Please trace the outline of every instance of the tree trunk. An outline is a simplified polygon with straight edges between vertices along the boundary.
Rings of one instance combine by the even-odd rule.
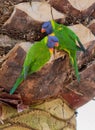
[[[18,130],[16,129],[25,130],[35,130],[33,129],[39,130],[43,130],[41,129],[48,130],[74,130],[76,129],[76,125],[75,114],[74,110],[67,106],[65,102],[63,100],[59,99],[55,99],[50,101],[44,102],[38,105],[30,106],[27,110],[23,112],[17,113],[17,110],[6,104],[2,103],[0,103],[0,117],[2,125],[0,125],[0,129],[5,130]]]
[[[76,130],[76,109],[83,105],[92,99],[95,95],[95,33],[95,4],[94,0],[90,1],[84,0],[79,1],[77,0],[50,0],[46,2],[44,1],[38,0],[31,2],[31,0],[1,0],[0,3],[0,50],[0,120],[1,122],[0,129],[5,130],[18,130],[16,129],[25,130],[72,130]],[[84,45],[88,52],[86,55],[81,52],[77,54],[77,59],[79,71],[81,78],[81,83],[77,82],[74,71],[70,63],[69,57],[64,51],[55,53],[55,58],[52,58],[42,69],[35,73],[27,77],[27,78],[19,87],[13,95],[9,95],[10,90],[14,84],[22,69],[22,66],[27,52],[32,44],[36,41],[42,39],[45,35],[40,33],[41,26],[43,22],[47,21],[53,18],[58,22],[66,25],[74,31],[79,37],[81,41]]]

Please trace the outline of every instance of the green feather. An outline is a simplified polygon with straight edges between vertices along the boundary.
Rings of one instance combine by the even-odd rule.
[[[13,94],[18,87],[22,82],[25,78],[26,80],[27,75],[29,75],[35,72],[36,72],[42,68],[49,60],[51,56],[50,52],[47,46],[47,43],[48,37],[45,37],[45,38],[38,42],[37,42],[31,46],[31,47],[27,54],[24,62],[23,67],[21,74],[21,75],[16,81],[13,87],[10,91],[10,94]]]
[[[84,51],[85,53],[85,49],[84,47],[80,41],[77,35],[71,30],[66,26],[61,24],[56,23],[54,20],[51,20],[51,24],[53,29],[53,33],[57,38],[58,36],[59,42],[59,47],[57,49],[61,50],[65,50],[69,55],[72,65],[74,68],[76,76],[78,81],[80,81],[80,77],[79,75],[77,62],[76,53],[78,51]],[[80,46],[77,46],[76,41],[78,42]]]
[[[73,47],[76,47],[76,40],[78,43],[81,51],[85,52],[86,51],[83,45],[78,37],[71,29],[66,26],[65,25],[56,23],[54,20],[51,20],[51,24],[53,28],[54,34],[56,32],[58,36],[58,32],[60,36],[61,34],[60,39],[61,37],[63,41],[64,39],[64,43],[65,41],[67,45],[69,45],[70,50],[72,46]]]
[[[10,91],[10,95],[12,95],[20,84],[21,84],[24,79],[23,76],[19,76],[16,81],[16,82],[13,87]]]
[[[80,81],[80,77],[78,69],[77,61],[76,52],[70,51],[70,57],[73,68],[74,66],[75,74],[76,76],[78,81]]]

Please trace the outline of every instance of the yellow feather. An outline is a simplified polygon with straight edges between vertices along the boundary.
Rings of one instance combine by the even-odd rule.
[[[56,36],[54,35],[56,34],[52,33],[48,36]]]

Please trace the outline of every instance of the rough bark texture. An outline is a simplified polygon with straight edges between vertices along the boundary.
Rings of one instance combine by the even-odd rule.
[[[76,22],[77,22],[77,20],[81,21],[81,22],[85,20],[86,18],[90,19],[88,18],[92,17],[94,18],[95,6],[95,1],[93,0],[89,2],[90,1],[80,0],[82,1],[74,0],[76,1],[72,0],[50,0],[50,3],[53,7],[61,12],[65,13],[69,19],[71,19]]]
[[[76,130],[75,121],[75,109],[83,105],[92,99],[95,95],[95,33],[95,27],[94,23],[95,15],[95,1],[93,0],[89,1],[85,0],[49,0],[48,2],[37,0],[32,3],[31,0],[0,0],[0,102],[0,121],[3,125],[0,125],[0,129],[7,130],[18,130],[16,129],[25,130],[30,130],[34,129],[39,130],[45,129],[50,130],[55,130],[55,128],[58,130]],[[40,71],[29,76],[27,78],[19,87],[13,95],[9,95],[9,92],[15,82],[17,78],[20,74],[25,57],[28,50],[30,48],[31,42],[26,41],[32,41],[39,40],[45,36],[40,33],[41,26],[43,22],[52,19],[52,15],[53,13],[53,18],[59,22],[69,26],[79,37],[82,42],[87,49],[87,53],[84,55],[82,52],[77,54],[77,59],[80,74],[81,78],[81,83],[77,82],[74,71],[70,63],[68,55],[64,52],[59,53],[58,51],[56,54],[56,58],[50,62],[45,65]],[[27,108],[27,111],[18,114],[16,110],[10,106],[11,105],[18,109],[19,112]],[[53,7],[51,11],[50,5]],[[82,23],[80,24],[74,24],[76,23]],[[30,6],[29,1],[31,4]]]
[[[93,73],[95,69],[94,59],[95,55],[95,41],[91,41],[93,42],[88,43],[88,54],[90,54],[86,56],[83,54],[82,53],[78,54],[79,70],[81,71],[80,73],[81,77],[81,81],[80,83],[75,80],[74,71],[72,71],[72,67],[70,66],[69,59],[67,55],[63,58],[62,57],[48,64],[44,67],[38,72],[30,76],[22,83],[18,89],[17,94],[18,92],[21,98],[19,99],[24,102],[23,103],[28,105],[52,98],[63,97],[68,103],[71,107],[76,108],[77,108],[84,104],[90,100],[95,96],[95,87],[94,89],[95,83],[94,78],[95,74]],[[25,49],[31,44],[29,43],[25,43],[25,44],[21,44],[21,46],[16,46],[13,50],[8,56],[7,60],[6,61],[2,66],[1,70],[0,71],[0,85],[4,90],[2,91],[9,91],[15,82],[21,71],[23,62],[26,54]],[[6,92],[0,94],[0,96],[1,100],[5,100],[11,97],[9,94],[5,94],[5,93]],[[25,47],[23,51],[22,45]]]
[[[1,26],[1,30],[0,32],[4,34],[6,34],[13,38],[18,39],[24,39],[28,41],[33,41],[41,39],[43,36],[40,32],[41,25],[44,21],[48,21],[48,20],[52,19],[51,11],[50,6],[48,3],[38,2],[33,2],[33,4],[31,5],[27,2],[23,3],[22,3],[15,5],[14,6],[13,12],[11,12],[11,14],[8,20],[6,21],[3,22],[5,23]],[[54,9],[52,9],[52,12],[55,19],[64,19],[65,16],[61,13],[57,11]],[[9,14],[8,15],[9,17]]]
[[[95,19],[93,20],[92,20],[88,26],[90,30],[91,30],[94,35],[95,35]]]
[[[72,104],[72,102],[68,101],[67,97],[64,96],[64,87],[68,86],[74,82],[75,82],[74,72],[73,72],[69,63],[69,60],[66,55],[65,60],[64,58],[60,58],[56,60],[56,61],[46,65],[41,71],[36,74],[31,75],[26,81],[22,83],[18,90],[21,90],[20,95],[21,96],[20,100],[23,100],[24,103],[30,104],[39,100],[42,100],[47,99],[53,97],[53,98],[60,95],[65,98],[70,105],[75,108],[78,107],[83,104],[83,103],[77,102]],[[41,25],[45,20],[45,18],[50,19],[51,19],[50,8],[49,4],[45,2],[33,2],[31,7],[28,2],[27,4],[26,2],[28,1],[23,1],[17,0],[19,1],[1,1],[1,6],[2,6],[1,10],[2,14],[1,18],[1,33],[6,34],[16,39],[25,39],[31,41],[39,39],[42,37],[40,33],[40,29]],[[16,47],[13,51],[8,54],[7,58],[5,57],[6,53],[2,47],[1,48],[1,56],[2,58],[2,54],[4,58],[1,59],[1,65],[4,60],[6,60],[6,61],[2,66],[1,70],[0,71],[1,75],[0,76],[1,81],[0,79],[1,92],[3,88],[4,90],[2,91],[9,91],[10,89],[13,85],[17,77],[19,76],[26,53],[22,48],[23,47]],[[86,8],[77,8],[80,3],[79,4],[76,0],[77,5],[72,5],[73,1],[69,1],[65,0],[59,1],[52,0],[48,2],[55,7],[58,10],[62,12],[62,13],[57,12],[53,14],[54,18],[56,19],[60,19],[62,20],[64,18],[64,22],[66,20],[65,18],[69,16],[68,15],[72,10],[72,16],[76,17],[76,18],[80,17],[82,21],[82,15],[85,19],[87,15],[90,16],[89,12],[94,14],[94,4],[95,4],[92,0],[88,5],[86,10]],[[89,64],[93,58],[93,49],[92,49],[95,38],[87,28],[86,28],[81,25],[75,25],[72,27],[73,26],[69,27],[74,30],[77,34],[82,42],[86,45],[88,45],[86,43],[90,42],[92,43],[89,49],[91,50],[89,50],[91,54],[86,59],[85,57],[78,61],[79,63],[79,67],[80,71],[84,69],[84,68],[87,69],[85,64]],[[47,5],[47,11],[48,16],[46,18],[44,15],[43,19],[39,19],[39,14],[41,16],[43,12],[43,7],[44,9]],[[12,44],[11,43],[7,44],[5,42],[5,47],[11,45],[9,50],[10,49],[19,41],[15,40]],[[33,8],[38,6],[39,7],[37,11],[38,11],[37,16],[33,15],[33,10],[36,11]],[[94,30],[94,25],[90,23],[88,26],[94,34],[95,28]],[[6,100],[5,93],[1,95],[2,100]],[[81,72],[82,77],[86,74],[86,70],[85,70]],[[3,8],[7,9],[7,14],[6,12],[4,16]],[[26,93],[25,92],[27,87],[25,86],[30,86]],[[32,13],[30,15],[29,11],[32,7]],[[90,100],[88,97],[88,99],[84,103]],[[65,17],[64,17],[64,13],[67,16]],[[72,22],[72,19],[71,21],[67,20],[67,21]],[[61,76],[62,80],[58,80],[60,79]],[[25,2],[25,3],[21,3],[21,2]],[[7,15],[7,19],[6,17],[5,15]],[[2,21],[3,17],[4,21]],[[27,100],[26,102],[26,98],[27,96]],[[89,67],[93,68],[92,66]],[[10,102],[12,101],[7,100]],[[42,80],[39,79],[42,78]],[[74,79],[74,81],[71,80]],[[31,92],[31,94],[28,93]],[[91,94],[92,98],[93,94],[92,95]],[[8,97],[10,97],[9,94]],[[54,86],[59,86],[57,87]],[[75,90],[78,91],[80,90]],[[38,95],[39,92],[39,97]]]

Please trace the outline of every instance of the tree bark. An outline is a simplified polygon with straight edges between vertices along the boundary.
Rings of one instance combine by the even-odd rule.
[[[29,0],[0,0],[0,35],[0,53],[0,123],[1,121],[0,129],[7,130],[18,130],[16,129],[30,130],[34,129],[39,130],[45,129],[50,130],[68,130],[76,130],[75,110],[89,101],[95,96],[95,34],[94,22],[95,16],[95,4],[94,0],[90,1],[84,0],[79,1],[77,0],[50,0],[47,2],[39,0],[33,1]],[[77,52],[77,59],[79,71],[81,77],[81,81],[79,83],[76,79],[74,71],[72,67],[67,53],[63,51],[55,53],[55,57],[46,64],[42,69],[35,73],[27,77],[27,79],[23,82],[21,84],[13,95],[9,95],[9,91],[13,86],[22,69],[22,67],[26,54],[29,49],[31,45],[35,40],[39,40],[46,35],[40,33],[41,26],[43,22],[47,21],[53,18],[58,22],[67,25],[77,34],[87,50],[86,54]],[[17,113],[17,109],[20,113]],[[30,5],[29,1],[32,3]],[[27,111],[20,112],[24,110]]]
[[[94,85],[95,85],[94,78],[94,73],[93,73],[95,68],[94,61],[93,62],[95,55],[95,41],[93,41],[88,43],[88,54],[90,54],[86,56],[82,53],[78,54],[78,63],[81,77],[81,81],[80,83],[76,80],[74,72],[69,62],[69,58],[67,54],[66,53],[64,57],[59,58],[54,61],[51,62],[46,65],[38,72],[29,76],[19,87],[17,92],[16,92],[18,96],[23,103],[28,105],[31,104],[50,99],[50,98],[63,97],[68,103],[71,107],[76,108],[77,108],[84,104],[90,100],[95,96]],[[0,85],[4,90],[2,91],[5,91],[9,93],[9,91],[15,82],[17,78],[20,74],[26,53],[25,50],[29,50],[26,48],[29,47],[31,43],[25,43],[15,47],[9,55],[6,61],[2,66],[1,70],[0,71]],[[0,94],[1,100],[12,102],[9,95],[9,94],[5,93],[5,92]],[[90,93],[89,95],[87,94]]]

